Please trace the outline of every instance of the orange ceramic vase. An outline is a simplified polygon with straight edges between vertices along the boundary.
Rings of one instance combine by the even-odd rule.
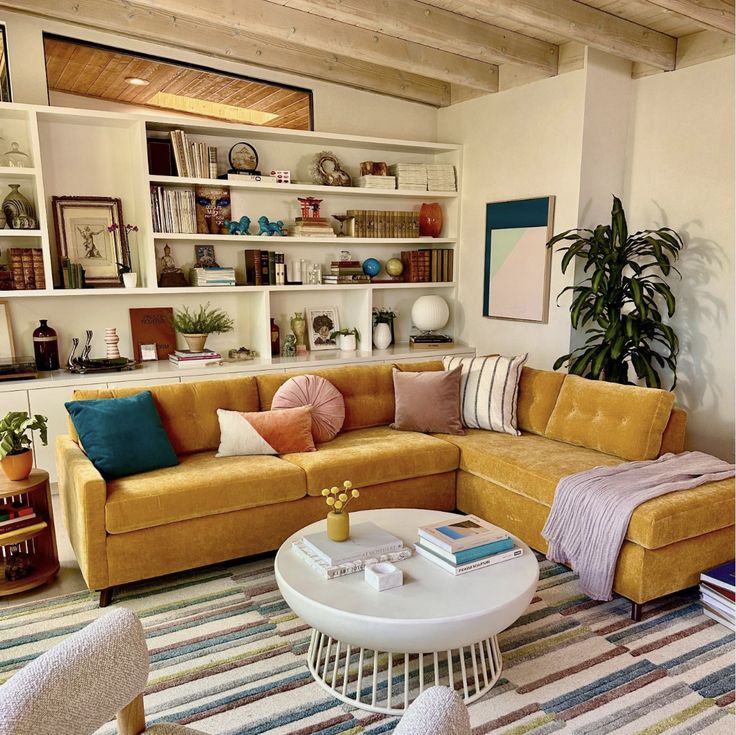
[[[423,237],[439,237],[442,230],[443,222],[443,215],[441,205],[436,203],[422,203],[419,216],[419,234]]]
[[[6,455],[6,457],[0,460],[0,464],[6,476],[10,480],[25,480],[29,475],[33,466],[33,452],[29,449],[18,454]]]

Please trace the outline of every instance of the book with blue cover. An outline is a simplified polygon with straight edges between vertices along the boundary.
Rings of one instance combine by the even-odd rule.
[[[732,592],[736,592],[736,560],[731,560],[708,570],[700,574],[700,581],[707,583],[713,586],[724,588]]]
[[[442,557],[452,564],[460,565],[464,564],[511,549],[514,545],[514,540],[510,537],[472,548],[463,550],[453,553],[439,547],[425,538],[420,536],[418,544],[423,547]]]
[[[418,531],[419,535],[438,547],[454,554],[460,551],[471,549],[493,542],[509,538],[508,532],[474,515],[459,516],[456,520],[448,520],[419,527]]]

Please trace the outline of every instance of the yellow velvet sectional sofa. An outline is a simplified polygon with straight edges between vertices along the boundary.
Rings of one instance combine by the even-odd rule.
[[[538,551],[547,549],[541,533],[559,479],[567,474],[636,457],[651,458],[683,448],[685,417],[666,392],[635,389],[525,368],[519,386],[518,419],[521,437],[471,429],[463,436],[393,431],[394,399],[391,365],[370,365],[308,371],[330,380],[345,397],[346,417],[342,431],[330,442],[319,445],[316,453],[215,458],[219,439],[218,408],[243,411],[269,410],[275,392],[292,374],[268,373],[219,381],[156,386],[151,389],[165,428],[181,461],[177,466],[105,482],[79,446],[75,432],[57,438],[56,455],[63,517],[88,588],[101,591],[100,605],[108,604],[113,586],[276,549],[288,535],[326,514],[320,490],[349,478],[362,492],[355,509],[386,507],[419,507],[475,513],[509,530]],[[639,616],[642,603],[697,583],[699,571],[732,558],[734,541],[734,482],[724,481],[661,497],[643,504],[633,515],[617,567],[614,590],[634,602],[633,615]],[[127,396],[142,388],[75,391],[74,400]],[[440,370],[442,362],[432,361],[401,366],[405,370]]]

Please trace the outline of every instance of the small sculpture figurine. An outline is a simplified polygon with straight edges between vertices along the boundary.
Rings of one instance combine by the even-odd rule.
[[[320,218],[320,206],[323,200],[312,197],[298,197],[301,209],[301,217],[305,219]]]
[[[257,351],[249,349],[243,346],[239,347],[241,348],[235,349],[230,349],[228,352],[228,358],[232,360],[240,360],[244,361],[253,360],[257,355]]]
[[[289,334],[286,338],[282,347],[281,352],[281,357],[294,357],[296,354],[296,336],[293,334]]]
[[[283,221],[279,220],[271,223],[265,215],[258,218],[259,229],[260,227],[258,235],[263,236],[271,236],[273,235],[284,236],[283,225],[284,225]]]
[[[163,251],[163,255],[160,260],[160,272],[158,285],[161,287],[170,287],[187,286],[188,282],[186,277],[181,269],[177,267],[171,255],[171,249],[168,243],[165,243]]]
[[[16,581],[28,577],[33,573],[34,569],[33,563],[29,554],[20,551],[20,545],[9,545],[10,556],[6,560],[4,572],[5,578],[9,581]]]
[[[109,359],[116,359],[120,358],[120,354],[118,346],[119,342],[119,337],[116,332],[116,328],[106,328],[104,340],[106,345],[106,357]]]
[[[233,235],[248,235],[251,222],[250,218],[246,215],[243,215],[238,222],[225,219],[224,224],[228,230],[228,234]]]
[[[290,320],[290,326],[295,336],[295,342],[296,354],[301,356],[306,355],[307,349],[305,340],[306,326],[306,321],[303,313],[297,312]]]

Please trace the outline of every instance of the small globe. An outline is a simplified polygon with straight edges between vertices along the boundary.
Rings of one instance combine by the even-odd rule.
[[[386,272],[389,276],[394,277],[400,276],[403,272],[403,264],[401,260],[397,258],[391,258],[386,262],[385,267]]]
[[[363,272],[367,275],[371,277],[375,277],[380,271],[381,266],[379,261],[374,258],[368,258],[363,262],[362,266]]]

